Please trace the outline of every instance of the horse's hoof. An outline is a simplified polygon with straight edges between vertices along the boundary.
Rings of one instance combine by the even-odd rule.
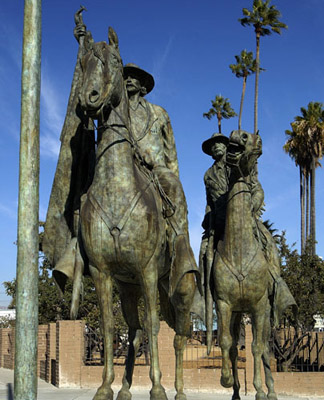
[[[235,392],[232,397],[232,400],[241,400],[241,399],[238,393],[236,394]]]
[[[113,391],[111,388],[105,389],[107,388],[100,387],[97,391],[93,399],[94,400],[113,400]]]
[[[226,377],[222,375],[220,381],[221,385],[226,388],[229,388],[233,386],[234,384],[234,379],[232,375],[230,375],[227,377]]]
[[[278,398],[275,392],[271,392],[270,394],[269,392],[267,396],[268,400],[278,400]]]
[[[168,400],[164,389],[162,386],[158,386],[160,387],[155,387],[151,389],[150,394],[150,400]]]
[[[175,400],[187,400],[187,398],[185,394],[183,393],[177,393],[175,397]]]
[[[131,391],[121,389],[119,392],[117,397],[116,400],[131,400],[132,396],[130,392]]]
[[[255,398],[257,400],[267,400],[267,398],[266,394],[262,391],[258,392],[257,391]]]

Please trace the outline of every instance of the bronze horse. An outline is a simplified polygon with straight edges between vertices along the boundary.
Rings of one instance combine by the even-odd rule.
[[[269,288],[271,284],[271,276],[269,272],[269,264],[253,231],[255,222],[253,212],[251,186],[252,188],[252,175],[258,158],[262,153],[262,143],[259,135],[240,130],[232,132],[227,152],[227,161],[231,171],[230,173],[224,237],[218,244],[213,265],[212,276],[214,287],[214,299],[216,304],[219,339],[222,355],[221,384],[225,387],[233,387],[233,400],[240,399],[239,392],[240,385],[238,380],[237,361],[238,354],[237,347],[242,313],[251,313],[253,336],[252,350],[254,358],[254,383],[257,400],[266,399],[273,400],[277,399],[274,389],[274,383],[270,369],[269,348],[269,339],[271,331],[270,322],[271,305],[269,298]],[[265,382],[268,389],[268,395],[265,394],[262,388],[261,371],[261,358],[265,372]]]
[[[145,312],[144,327],[149,339],[151,391],[149,396],[153,400],[163,400],[168,399],[161,384],[161,375],[159,363],[157,337],[159,329],[159,318],[157,308],[157,299],[159,291],[162,312],[166,310],[166,321],[175,329],[176,373],[175,386],[177,391],[176,400],[186,400],[183,390],[182,358],[190,323],[190,312],[196,285],[193,274],[186,274],[180,283],[178,292],[170,301],[168,294],[170,259],[166,236],[166,221],[162,215],[162,201],[154,186],[154,180],[150,171],[141,166],[141,155],[131,131],[128,113],[128,101],[123,79],[123,67],[119,51],[117,34],[109,27],[109,44],[105,42],[94,43],[91,49],[81,58],[82,78],[82,86],[79,96],[81,108],[87,117],[97,121],[98,133],[95,168],[93,179],[88,191],[81,201],[79,242],[81,243],[89,263],[90,273],[94,281],[101,312],[105,346],[103,381],[94,398],[96,400],[113,400],[113,394],[111,385],[114,379],[113,364],[113,335],[114,327],[112,303],[112,290],[113,278],[118,284],[124,317],[129,327],[129,347],[123,383],[117,399],[124,400],[131,398],[130,389],[136,354],[141,341],[142,330],[138,316],[137,306],[140,295],[144,296]]]

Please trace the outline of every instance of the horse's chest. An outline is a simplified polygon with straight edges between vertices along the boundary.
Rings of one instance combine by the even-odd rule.
[[[138,192],[134,197],[132,201],[127,202],[118,212],[112,212],[109,206],[97,199],[96,196],[89,193],[87,199],[82,207],[81,214],[81,223],[83,240],[85,245],[87,254],[91,263],[98,266],[103,264],[115,273],[123,273],[128,274],[138,265],[149,260],[156,248],[159,235],[159,225],[151,210],[146,206],[147,198],[147,194]]]

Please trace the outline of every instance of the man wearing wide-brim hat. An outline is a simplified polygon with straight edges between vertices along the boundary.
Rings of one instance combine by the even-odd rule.
[[[124,66],[123,71],[124,77],[126,81],[126,86],[127,84],[127,79],[128,77],[132,77],[138,79],[140,82],[142,87],[145,88],[145,93],[141,93],[142,96],[151,92],[154,87],[155,84],[153,76],[144,70],[140,68],[135,64],[131,63],[129,63]]]
[[[220,133],[214,133],[209,139],[203,142],[202,147],[203,152],[210,156],[214,159],[214,163],[206,172],[204,176],[204,180],[206,191],[206,197],[207,203],[205,217],[203,223],[203,227],[207,230],[213,229],[215,228],[210,226],[212,216],[214,225],[216,223],[220,229],[225,219],[225,199],[228,189],[228,171],[226,165],[226,152],[229,139],[224,135]]]
[[[124,68],[124,80],[129,100],[129,113],[131,124],[131,131],[137,143],[141,157],[144,161],[145,167],[151,170],[158,182],[159,190],[163,201],[164,215],[168,224],[167,232],[170,251],[173,254],[169,295],[173,296],[186,273],[194,273],[200,282],[199,272],[189,242],[186,200],[179,177],[178,162],[173,132],[168,114],[163,108],[147,101],[144,96],[154,88],[154,80],[152,75],[134,64],[126,64]]]
[[[226,199],[228,188],[228,176],[226,164],[226,151],[229,140],[226,136],[220,133],[214,133],[210,138],[203,142],[202,147],[203,152],[210,156],[214,159],[214,163],[206,172],[204,176],[204,180],[206,191],[206,207],[204,219],[202,223],[204,231],[200,248],[199,261],[199,268],[201,273],[204,289],[206,312],[205,318],[207,326],[212,326],[213,310],[212,290],[209,283],[210,279],[211,270],[218,241],[223,235],[225,226],[226,208]]]
[[[209,155],[213,156],[212,153],[212,148],[215,143],[223,143],[227,148],[229,141],[228,137],[220,133],[214,133],[210,138],[203,142],[202,147],[203,152]]]

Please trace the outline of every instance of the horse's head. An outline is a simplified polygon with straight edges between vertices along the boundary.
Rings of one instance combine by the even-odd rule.
[[[119,51],[117,33],[110,27],[108,32],[109,44],[103,41],[93,44],[91,50],[84,55],[81,60],[81,66],[83,74],[83,78],[82,85],[79,96],[80,104],[83,110],[91,117],[97,119],[103,111],[111,105],[116,107],[121,100],[124,86],[123,81],[123,66]]]
[[[227,150],[227,163],[232,170],[236,170],[245,176],[249,175],[254,167],[258,159],[262,153],[262,142],[261,137],[257,134],[252,134],[242,130],[236,130],[231,133],[229,138],[229,142]]]

